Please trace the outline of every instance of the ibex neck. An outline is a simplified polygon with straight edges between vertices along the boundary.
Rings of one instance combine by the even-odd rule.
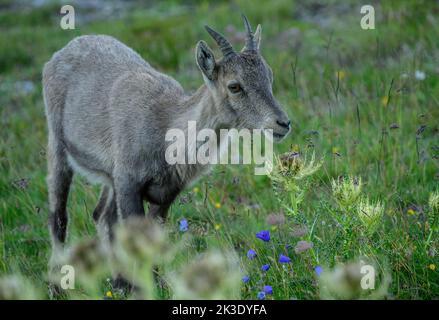
[[[206,85],[203,85],[193,94],[184,100],[180,107],[183,111],[177,121],[176,125],[182,130],[186,131],[188,125],[188,121],[196,121],[197,131],[206,128],[215,130],[219,129],[221,125],[213,98]]]

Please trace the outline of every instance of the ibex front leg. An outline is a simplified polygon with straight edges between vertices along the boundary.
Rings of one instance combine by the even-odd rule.
[[[160,222],[162,223],[166,222],[167,215],[169,207],[170,207],[171,203],[161,204],[162,205],[150,203],[148,215],[156,219]]]
[[[126,175],[123,177],[119,176],[114,178],[114,185],[116,197],[117,210],[119,218],[124,219],[128,218],[130,216],[145,216],[145,213],[143,205],[143,200],[141,192],[141,187],[139,183],[136,183],[132,176]]]

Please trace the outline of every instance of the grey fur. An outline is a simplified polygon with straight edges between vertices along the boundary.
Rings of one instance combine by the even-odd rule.
[[[89,179],[102,184],[103,188],[99,202],[93,214],[94,219],[102,224],[107,232],[118,219],[134,215],[144,215],[143,200],[150,202],[150,214],[161,219],[165,219],[168,208],[182,189],[201,174],[208,167],[201,165],[168,165],[165,160],[165,132],[172,127],[187,130],[188,120],[197,120],[197,129],[210,128],[218,131],[223,128],[273,129],[278,141],[288,134],[290,128],[288,116],[272,95],[272,71],[257,50],[235,53],[217,61],[211,49],[202,41],[198,42],[196,49],[196,61],[203,75],[205,83],[192,95],[186,94],[180,84],[172,78],[155,70],[134,51],[110,36],[90,36],[77,37],[55,54],[45,66],[43,72],[43,89],[48,127],[48,182],[53,244],[55,249],[64,243],[66,236],[67,220],[66,205],[73,172],[80,172]],[[232,83],[239,83],[243,91],[233,94],[228,87]],[[256,32],[253,46],[260,47],[260,25]]]

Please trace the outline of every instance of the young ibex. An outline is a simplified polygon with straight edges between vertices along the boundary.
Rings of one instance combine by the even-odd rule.
[[[50,225],[54,249],[61,248],[65,240],[68,217],[66,210],[67,198],[74,171],[82,173],[88,178],[103,185],[99,201],[92,217],[97,223],[106,227],[107,236],[111,237],[111,226],[120,218],[125,218],[131,215],[144,215],[143,199],[149,201],[149,214],[164,219],[168,209],[180,191],[201,173],[206,166],[194,164],[182,165],[169,165],[165,160],[165,151],[168,144],[164,139],[168,128],[180,128],[186,131],[188,120],[196,120],[198,128],[208,128],[218,131],[223,128],[272,129],[275,141],[281,140],[290,131],[290,120],[274,97],[272,91],[273,72],[260,54],[261,28],[259,24],[254,34],[245,16],[246,44],[239,54],[222,35],[206,26],[208,32],[219,46],[223,55],[221,60],[215,60],[213,52],[204,41],[198,41],[196,48],[196,61],[205,82],[193,95],[188,95],[176,80],[155,70],[134,51],[112,37],[106,36],[82,36],[73,40],[65,47],[54,54],[43,70],[43,89],[48,127],[48,182],[51,219]]]

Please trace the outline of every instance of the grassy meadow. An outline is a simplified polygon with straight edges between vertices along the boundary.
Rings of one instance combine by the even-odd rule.
[[[434,1],[370,1],[375,9],[375,30],[364,30],[359,26],[362,15],[357,1],[282,0],[258,2],[247,0],[221,1],[132,1],[123,8],[107,15],[78,1],[75,30],[61,30],[59,4],[48,1],[33,7],[24,2],[0,0],[0,298],[8,286],[7,278],[19,274],[40,298],[47,298],[47,265],[50,254],[46,177],[46,125],[41,88],[41,73],[44,63],[74,37],[85,34],[107,34],[115,37],[134,49],[155,68],[174,77],[189,91],[195,91],[203,82],[194,59],[194,49],[197,41],[203,38],[220,57],[217,47],[204,29],[205,23],[224,34],[238,50],[244,43],[244,28],[240,14],[245,13],[253,25],[262,24],[262,53],[274,72],[274,93],[292,118],[292,132],[274,151],[280,157],[271,176],[255,176],[253,166],[219,165],[181,194],[172,207],[166,225],[168,241],[178,247],[158,271],[169,285],[159,286],[151,298],[196,297],[218,297],[250,299],[325,299],[330,298],[439,299],[439,36],[439,5]],[[68,246],[97,236],[91,215],[99,195],[99,189],[76,174],[68,202],[69,220]],[[203,274],[203,265],[194,265],[202,252],[226,252],[235,257],[233,267],[205,273],[203,279],[192,279],[193,296],[173,285]],[[376,272],[375,289],[358,290],[358,265],[371,264]],[[104,282],[100,295],[118,298]],[[269,230],[269,242],[256,237],[256,232]],[[265,285],[272,286],[272,291],[261,296]],[[83,292],[80,298],[100,298]],[[261,271],[262,265],[270,265],[269,270]],[[198,281],[207,285],[201,290]]]

